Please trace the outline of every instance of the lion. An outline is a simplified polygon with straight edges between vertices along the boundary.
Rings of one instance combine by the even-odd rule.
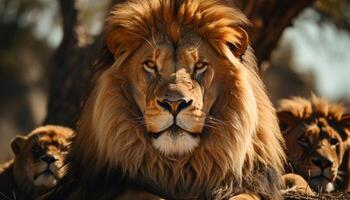
[[[349,180],[348,175],[350,171],[349,164],[349,154],[350,114],[346,114],[346,107],[340,104],[330,103],[325,99],[312,95],[311,99],[307,99],[299,97],[294,97],[290,99],[284,99],[279,102],[278,113],[281,129],[286,141],[287,151],[287,158],[290,165],[286,167],[288,172],[293,172],[302,176],[310,185],[313,190],[317,192],[349,191]]]
[[[245,29],[249,24],[242,12],[217,0],[131,0],[115,6],[107,20],[105,32],[105,50],[100,58],[100,64],[95,73],[96,78],[91,93],[86,101],[77,126],[77,136],[72,144],[72,148],[67,159],[67,173],[58,187],[48,195],[47,199],[113,199],[130,188],[149,192],[167,199],[281,199],[281,176],[285,160],[283,138],[280,132],[275,111],[265,91],[264,85],[257,73],[257,66]]]
[[[15,156],[14,159],[2,165],[0,171],[0,199],[33,199],[47,192],[55,186],[60,178],[64,175],[62,169],[64,158],[68,150],[68,146],[72,137],[74,136],[74,131],[66,127],[51,125],[47,125],[36,128],[26,136],[17,136],[11,143],[11,148]]]

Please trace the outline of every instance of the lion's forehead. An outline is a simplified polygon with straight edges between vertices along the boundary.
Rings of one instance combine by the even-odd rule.
[[[30,146],[37,145],[41,145],[47,147],[64,147],[69,145],[69,143],[68,138],[60,134],[58,134],[54,132],[49,133],[45,132],[39,132],[29,137],[28,144],[29,142]]]
[[[156,47],[151,46],[146,42],[144,43],[142,52],[143,58],[139,61],[146,60],[155,60],[157,63],[160,72],[166,73],[166,72],[170,73],[174,73],[179,69],[189,69],[195,62],[199,60],[203,61],[207,61],[215,55],[213,51],[209,45],[204,41],[196,44],[190,45],[173,44],[168,42],[163,43],[159,43]],[[137,55],[137,59],[140,59]]]
[[[319,124],[317,119],[315,122],[311,123],[304,122],[305,130],[304,134],[307,136],[321,140],[329,138],[341,138],[335,127],[331,126],[328,122],[326,124],[326,122]]]

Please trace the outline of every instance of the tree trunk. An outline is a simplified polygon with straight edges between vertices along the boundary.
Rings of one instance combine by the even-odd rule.
[[[87,45],[80,41],[85,37],[79,25],[78,18],[78,11],[74,8],[75,0],[59,0],[63,24],[64,36],[62,42],[52,57],[50,76],[50,87],[47,114],[44,124],[56,124],[69,126],[74,128],[80,113],[82,101],[89,86],[91,68],[96,58],[101,41],[101,36],[97,37],[95,41],[91,44]],[[282,34],[283,30],[290,25],[294,17],[298,15],[303,9],[312,4],[313,0],[239,0],[235,2],[245,13],[252,22],[253,27],[250,32],[252,45],[255,50],[259,64],[269,59],[272,50],[276,47],[278,40]],[[122,0],[114,0],[112,4],[124,1]]]
[[[239,5],[246,15],[251,21],[253,25],[253,29],[251,32],[251,43],[256,55],[259,65],[264,61],[269,60],[271,53],[276,46],[285,28],[291,25],[294,18],[302,11],[307,7],[312,5],[313,0],[239,0]]]

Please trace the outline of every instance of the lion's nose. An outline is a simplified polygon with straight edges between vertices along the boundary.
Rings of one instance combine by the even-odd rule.
[[[189,100],[187,101],[184,99],[177,100],[173,101],[174,100],[163,99],[165,100],[157,100],[157,102],[160,106],[174,115],[177,115],[178,113],[186,108],[192,104],[193,100]]]
[[[334,163],[332,162],[326,158],[315,158],[317,159],[312,159],[312,163],[322,169],[322,170],[332,165]]]
[[[57,159],[51,155],[45,155],[45,156],[41,158],[41,160],[47,162],[49,164],[55,162]]]

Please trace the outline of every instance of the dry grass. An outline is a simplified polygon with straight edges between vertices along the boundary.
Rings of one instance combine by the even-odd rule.
[[[320,193],[313,197],[314,196],[309,196],[294,192],[290,192],[284,195],[285,200],[350,200],[350,193],[345,192],[329,193]]]

